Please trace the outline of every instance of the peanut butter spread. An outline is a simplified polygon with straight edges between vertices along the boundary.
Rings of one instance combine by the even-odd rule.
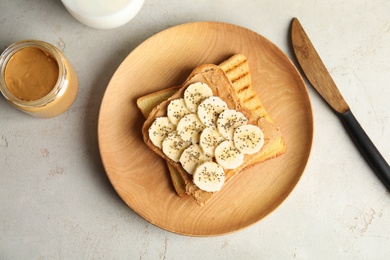
[[[15,53],[6,65],[5,74],[5,80],[8,90],[16,97],[25,101],[32,101],[40,99],[47,95],[54,87],[57,81],[59,74],[59,68],[55,59],[48,53],[36,47],[27,47]]]

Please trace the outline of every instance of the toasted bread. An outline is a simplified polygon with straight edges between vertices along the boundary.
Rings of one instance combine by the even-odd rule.
[[[264,146],[260,152],[254,155],[246,156],[244,164],[237,169],[225,171],[227,180],[242,169],[253,164],[275,157],[281,154],[285,151],[285,145],[279,129],[274,126],[273,122],[264,109],[255,93],[251,87],[249,69],[244,55],[236,55],[220,65],[226,72],[226,73],[218,67],[213,65],[205,65],[195,69],[178,93],[177,91],[169,100],[163,102],[153,109],[145,123],[143,130],[145,141],[152,150],[167,160],[176,171],[170,170],[173,182],[180,197],[184,190],[189,194],[193,195],[199,204],[202,204],[210,198],[212,194],[198,189],[192,182],[191,177],[181,168],[180,164],[170,161],[158,148],[153,146],[148,139],[147,130],[153,120],[158,116],[166,114],[166,107],[170,100],[180,97],[188,84],[198,81],[206,81],[212,88],[214,94],[223,98],[228,104],[230,108],[240,110],[247,116],[251,123],[260,126],[266,137]],[[176,90],[172,87],[171,89],[140,98],[137,102],[139,107],[145,116],[153,105],[166,97],[162,98],[162,92],[169,95]],[[145,104],[150,105],[150,107],[145,106]],[[236,85],[233,86],[231,82]]]
[[[219,65],[224,71],[237,92],[238,96],[242,103],[260,117],[262,117],[273,125],[274,123],[270,116],[269,116],[252,87],[249,66],[245,56],[241,54],[236,54]],[[139,98],[136,104],[146,119],[150,112],[150,111],[159,104],[175,93],[181,87],[172,87],[170,88],[164,89]],[[264,161],[282,154],[285,152],[286,148],[282,135],[280,134],[279,138],[275,138],[272,142],[274,147],[268,153],[264,153],[258,158],[258,162]],[[168,167],[175,190],[180,197],[183,197],[187,195],[185,187],[185,182],[177,170],[171,165],[168,162]],[[205,201],[212,196],[208,195],[202,199]]]
[[[221,63],[219,66],[226,74],[232,84],[237,92],[240,100],[247,107],[256,113],[258,116],[262,117],[270,123],[274,124],[274,122],[265,109],[256,93],[252,87],[249,65],[245,56],[241,54],[236,54],[227,60]]]
[[[244,105],[249,109],[272,124],[274,124],[274,122],[265,109],[252,87],[250,70],[249,69],[249,65],[245,56],[241,54],[236,54],[219,65],[219,66],[226,74],[228,78],[236,90],[239,98]],[[143,115],[146,119],[153,108],[171,96],[181,88],[179,87],[171,87],[147,95],[137,99],[137,105]],[[167,162],[169,172],[171,177],[174,188],[179,197],[183,197],[187,196],[185,187],[185,183],[178,171]],[[263,158],[260,158],[259,163],[261,159],[264,160],[275,157],[285,152],[286,148],[282,135],[280,135],[278,139],[274,140],[275,147],[267,154],[263,154]]]

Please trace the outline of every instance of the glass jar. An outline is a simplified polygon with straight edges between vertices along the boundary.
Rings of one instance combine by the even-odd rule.
[[[16,108],[28,114],[36,117],[47,118],[58,116],[67,110],[72,104],[77,97],[78,89],[78,79],[76,71],[59,49],[48,43],[35,40],[25,40],[13,44],[6,49],[0,56],[0,90],[9,103]],[[37,77],[41,77],[46,85],[46,78],[54,78],[53,85],[43,96],[38,98],[32,97],[33,93],[38,91],[41,87],[38,82]],[[58,65],[58,70],[56,67],[52,70],[47,69],[46,65],[40,66],[38,59]],[[11,82],[17,82],[18,88],[11,88]],[[15,89],[18,89],[22,92],[18,95]],[[20,69],[24,69],[27,73],[22,73]],[[43,57],[37,58],[40,52]],[[16,63],[21,61],[21,65]],[[31,98],[27,98],[31,94]],[[34,55],[30,54],[34,52]]]

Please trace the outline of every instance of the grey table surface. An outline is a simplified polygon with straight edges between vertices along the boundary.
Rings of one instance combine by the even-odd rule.
[[[390,162],[390,61],[390,1],[383,0],[329,1],[295,0],[254,1],[223,0],[175,1],[146,0],[140,12],[130,23],[113,30],[97,30],[82,25],[69,14],[59,0],[0,0],[0,50],[15,42],[24,39],[37,39],[49,42],[61,49],[77,70],[80,82],[78,99],[69,110],[56,118],[36,119],[11,108],[4,98],[0,98],[0,259],[390,259],[390,194],[376,177],[356,149],[339,121],[313,89],[307,84],[314,112],[314,141],[308,165],[298,185],[279,208],[260,222],[236,233],[214,237],[190,237],[173,234],[149,223],[137,215],[121,200],[112,187],[102,165],[98,147],[97,126],[100,104],[108,82],[122,61],[134,48],[153,35],[175,25],[197,21],[219,21],[233,23],[250,29],[268,38],[292,59],[292,53],[288,39],[288,31],[292,17],[298,17],[309,35],[355,115],[385,158]]]

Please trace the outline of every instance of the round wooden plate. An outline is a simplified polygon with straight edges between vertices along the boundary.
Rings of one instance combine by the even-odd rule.
[[[113,76],[104,95],[99,115],[98,132],[99,145],[103,163],[110,181],[117,192],[129,207],[146,220],[159,227],[180,234],[194,236],[209,236],[225,234],[239,230],[257,222],[274,210],[283,202],[296,185],[302,175],[310,154],[313,134],[313,120],[310,100],[303,81],[295,67],[285,54],[267,39],[250,30],[230,24],[214,22],[197,22],[172,27],[149,38],[128,55]],[[136,105],[136,98],[164,88],[181,85],[192,70],[199,65],[207,63],[218,64],[236,53],[243,53],[248,59],[254,88],[268,112],[280,128],[287,144],[286,154],[245,170],[228,181],[221,191],[215,194],[210,202],[202,207],[198,206],[192,197],[179,198],[174,190],[164,161],[148,148],[143,141],[141,130],[144,119]]]

